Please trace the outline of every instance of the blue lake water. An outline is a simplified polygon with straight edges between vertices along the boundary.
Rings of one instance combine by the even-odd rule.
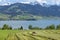
[[[26,29],[27,29],[29,25],[32,25],[34,28],[34,26],[41,27],[43,28],[52,24],[57,25],[59,25],[60,24],[60,20],[51,20],[53,19],[49,20],[43,19],[42,20],[32,21],[15,21],[17,20],[13,21],[14,20],[8,21],[0,21],[0,27],[1,27],[5,24],[9,24],[7,25],[14,27],[12,28],[17,28],[21,26],[23,26],[25,30]]]

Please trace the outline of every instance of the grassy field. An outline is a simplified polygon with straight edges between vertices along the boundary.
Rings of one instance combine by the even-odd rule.
[[[22,30],[24,31],[20,30],[0,30],[0,40],[60,40],[60,30]]]

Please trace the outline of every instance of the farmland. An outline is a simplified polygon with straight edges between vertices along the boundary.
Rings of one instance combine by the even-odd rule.
[[[60,40],[60,30],[0,30],[0,40]],[[33,33],[34,32],[36,33]]]

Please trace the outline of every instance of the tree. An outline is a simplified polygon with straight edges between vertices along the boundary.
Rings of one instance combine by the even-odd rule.
[[[51,29],[55,29],[55,25],[50,25],[49,28]]]
[[[18,27],[18,30],[23,30],[23,29],[22,25],[19,29]]]
[[[2,30],[13,30],[11,29],[13,28],[8,26],[10,25],[4,24],[2,28]]]
[[[45,29],[55,29],[55,25],[52,24],[52,25],[46,27]]]
[[[43,28],[45,29],[49,29],[49,26],[45,27],[47,28]]]
[[[8,29],[8,25],[4,24],[2,28],[2,30],[4,30]]]
[[[12,30],[12,27],[9,27],[10,30]]]
[[[32,25],[28,25],[30,26],[27,28],[32,29]]]
[[[23,30],[23,27],[21,26],[20,30]]]
[[[60,24],[58,25],[57,25],[56,29],[59,30],[60,28]]]

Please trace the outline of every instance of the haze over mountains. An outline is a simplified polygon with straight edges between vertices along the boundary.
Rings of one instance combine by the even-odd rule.
[[[30,15],[39,16],[44,16],[48,17],[49,16],[60,17],[60,5],[49,5],[45,3],[42,4],[42,6],[39,2],[35,1],[33,4],[32,2],[27,4],[28,3],[16,3],[9,5],[0,6],[0,14],[7,15],[9,15],[9,18],[19,15],[27,15],[32,16]],[[1,17],[1,19],[2,19],[2,18]]]
[[[0,0],[0,5],[6,5],[10,4],[8,5],[13,4],[18,2],[19,3],[27,3],[27,4],[32,2],[33,3],[37,1],[40,5],[41,4],[45,3],[49,5],[56,5],[54,4],[59,5],[60,5],[60,0]]]

